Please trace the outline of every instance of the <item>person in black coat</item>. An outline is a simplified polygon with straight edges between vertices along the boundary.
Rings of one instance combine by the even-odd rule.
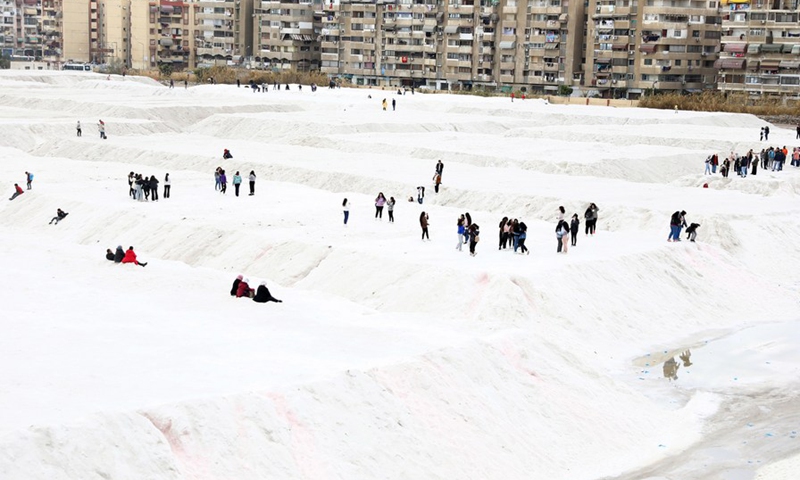
[[[238,275],[234,281],[230,293],[231,296],[236,296],[239,285],[243,279],[243,275]]]
[[[256,293],[252,301],[259,303],[266,303],[271,301],[273,302],[282,303],[282,300],[277,299],[273,297],[266,286],[265,282],[261,282],[257,289]]]
[[[110,261],[114,261],[115,256],[113,251],[111,249],[107,249],[106,255],[106,259]]]
[[[116,250],[113,259],[115,263],[121,263],[125,255],[125,253],[121,245],[116,248]]]

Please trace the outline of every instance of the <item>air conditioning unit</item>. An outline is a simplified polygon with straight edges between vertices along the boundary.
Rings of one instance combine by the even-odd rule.
[[[617,40],[618,38],[619,37],[615,35],[613,36],[612,37],[613,40]]]
[[[635,50],[629,50],[629,55],[633,55],[635,52]]]
[[[468,18],[467,21],[468,23],[472,23],[473,19],[472,18]]]
[[[708,56],[708,53],[707,52],[703,52],[702,51],[701,56]]]
[[[700,42],[700,38],[695,38],[695,42],[698,43]]]
[[[453,7],[454,9],[458,9],[459,7],[459,3],[458,5],[457,3],[453,5]]]
[[[761,20],[761,24],[765,24],[767,22],[765,20]]]
[[[612,84],[616,84],[617,82],[617,80],[616,79],[612,79]]]

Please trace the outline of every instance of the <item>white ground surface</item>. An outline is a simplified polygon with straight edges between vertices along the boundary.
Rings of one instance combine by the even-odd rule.
[[[9,196],[27,169],[35,173],[34,189],[0,207],[0,479],[601,479],[794,479],[800,456],[798,391],[799,171],[791,167],[745,179],[702,176],[703,160],[709,153],[758,148],[758,118],[739,115],[548,105],[542,102],[353,90],[254,93],[223,85],[171,90],[143,78],[0,72],[0,184]],[[581,215],[591,201],[600,207],[599,231],[562,256],[555,253],[554,219],[558,205]],[[173,179],[172,199],[140,204],[128,199],[126,177],[129,171]],[[256,197],[221,195],[213,189],[213,170],[217,166],[258,174]],[[497,225],[504,215],[529,224],[529,257],[497,250]],[[262,305],[228,296],[229,285],[239,272],[256,284],[264,279],[282,303]],[[467,210],[483,229],[476,258],[456,251],[456,218]],[[666,243],[670,212],[683,208],[701,226],[697,243]],[[106,262],[104,249],[134,244],[146,269]],[[397,199],[396,224],[373,220],[373,199],[379,191]],[[663,377],[661,363],[691,348],[693,366],[680,368],[675,382]],[[445,162],[443,189],[436,195],[430,181],[437,158]],[[771,144],[794,146],[794,132],[772,127]],[[431,242],[420,242],[420,211],[430,213]],[[424,205],[406,202],[420,184],[428,187]],[[71,214],[59,226],[46,224],[59,207]],[[341,198],[351,201],[350,225],[342,226]],[[383,97],[398,100],[398,111],[380,111]],[[99,140],[95,123],[105,120],[109,140]],[[232,149],[234,160],[220,160],[223,147]],[[75,121],[83,123],[84,137],[75,138]]]

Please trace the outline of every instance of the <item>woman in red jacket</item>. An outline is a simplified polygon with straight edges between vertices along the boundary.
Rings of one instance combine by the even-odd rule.
[[[253,297],[254,290],[250,288],[248,283],[248,279],[243,279],[239,284],[236,295],[237,298],[246,297]]]
[[[132,246],[131,245],[126,252],[123,258],[121,263],[132,263],[143,267],[147,265],[147,263],[141,263],[137,261],[136,255]]]

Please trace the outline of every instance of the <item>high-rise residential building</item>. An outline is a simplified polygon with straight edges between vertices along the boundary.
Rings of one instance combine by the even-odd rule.
[[[800,2],[796,0],[742,0],[734,2],[723,2],[721,7],[722,17],[722,52],[716,65],[719,69],[718,89],[725,91],[745,91],[752,95],[789,94],[800,94],[800,26],[798,22],[800,13]]]
[[[519,0],[449,0],[445,3],[434,0],[383,0],[371,1],[343,0],[340,4],[323,6],[321,31],[321,70],[326,73],[351,77],[356,83],[376,85],[426,86],[439,89],[481,86],[505,88],[523,88],[531,92],[555,91],[560,83],[570,84],[580,79],[584,4],[578,1],[560,0],[531,0],[523,3]]]
[[[318,0],[314,2],[310,0],[258,0],[254,16],[255,20],[254,31],[255,32],[253,57],[272,68],[302,71],[320,70],[320,42],[318,32],[320,26],[322,3]]]
[[[197,0],[191,3],[194,9],[194,24],[191,29],[195,32],[193,37],[195,42],[197,64],[207,66],[218,65],[237,64],[245,58],[253,55],[253,0]]]
[[[88,62],[92,60],[92,35],[96,39],[98,34],[99,22],[96,6],[96,2],[61,0],[61,39],[62,47],[59,62]],[[94,4],[94,13],[91,12],[90,4]]]
[[[99,0],[99,15],[100,23],[99,50],[101,63],[119,66],[128,66],[130,51],[130,8],[131,0]]]
[[[131,18],[131,46],[130,67],[138,69],[154,68],[161,64],[168,64],[175,70],[179,70],[194,67],[194,37],[192,33],[194,26],[194,9],[189,1],[180,1],[163,0],[140,3],[133,2]]]
[[[700,0],[649,0],[640,3],[633,0],[589,0],[585,73],[585,86],[599,90],[603,96],[626,96],[635,98],[650,89],[673,91],[700,91],[714,88],[716,81],[715,61],[719,50],[720,18],[716,1]]]

